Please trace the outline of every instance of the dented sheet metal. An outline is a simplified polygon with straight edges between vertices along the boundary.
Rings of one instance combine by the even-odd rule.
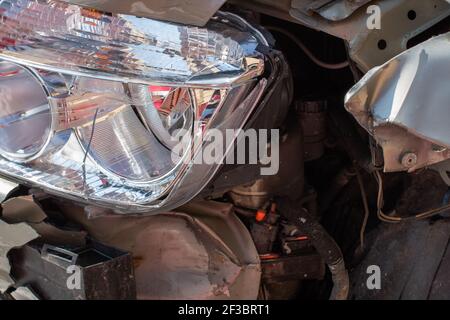
[[[88,220],[83,213],[70,206],[61,206],[63,213],[69,218],[83,225],[93,238],[108,245],[133,253],[138,299],[177,299],[257,299],[261,276],[261,269],[258,254],[248,231],[234,213],[232,205],[208,203],[183,207],[183,212],[174,212],[146,217],[124,217],[106,216]]]
[[[0,293],[4,293],[10,286],[14,284],[14,280],[10,277],[10,273],[11,267],[7,255],[11,249],[20,247],[35,239],[39,236],[35,230],[25,223],[13,224],[9,224],[0,219]]]
[[[450,158],[450,111],[449,107],[450,101],[450,32],[434,38],[415,47],[394,58],[385,64],[368,72],[359,83],[352,88],[347,95],[345,103],[347,109],[357,120],[376,140],[383,149],[384,153],[386,171],[399,171],[403,170],[412,171]]]

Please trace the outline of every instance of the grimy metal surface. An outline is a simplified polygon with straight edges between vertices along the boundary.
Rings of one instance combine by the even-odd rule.
[[[231,2],[254,11],[262,13],[307,26],[307,27],[321,31],[343,39],[348,43],[350,56],[362,71],[366,72],[372,68],[385,62],[407,49],[410,40],[450,15],[450,4],[448,0],[374,0],[370,1],[362,0],[351,1],[345,0],[328,1],[324,0],[248,0],[244,2],[239,0],[230,0]],[[380,11],[381,26],[368,29],[368,19],[372,16],[367,8],[375,4]]]

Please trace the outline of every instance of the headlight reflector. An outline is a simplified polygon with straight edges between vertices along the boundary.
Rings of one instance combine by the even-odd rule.
[[[31,159],[37,155],[44,147],[48,141],[51,133],[51,128],[52,122],[50,108],[47,99],[47,95],[37,77],[30,71],[16,64],[3,61],[0,64],[0,154],[9,159],[16,161],[26,161]]]

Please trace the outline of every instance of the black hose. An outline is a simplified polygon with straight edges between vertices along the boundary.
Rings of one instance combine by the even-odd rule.
[[[321,224],[316,220],[314,216],[305,209],[297,205],[297,203],[289,199],[285,198],[278,201],[278,207],[280,214],[306,234],[319,254],[324,260],[328,267],[332,275],[333,287],[332,292],[330,296],[330,300],[346,300],[349,292],[349,280],[348,273],[346,269],[342,253],[339,247],[335,241],[327,232]]]

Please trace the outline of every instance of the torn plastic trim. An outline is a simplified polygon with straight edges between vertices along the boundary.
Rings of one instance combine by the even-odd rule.
[[[2,220],[11,224],[24,222],[34,229],[40,236],[39,240],[47,244],[54,245],[63,245],[77,247],[82,247],[86,245],[86,232],[77,230],[64,230],[57,227],[46,221],[48,217],[39,204],[35,201],[34,197],[30,195],[31,196],[20,196],[9,199],[2,204]]]
[[[385,162],[385,171],[412,171],[450,158],[450,133],[448,127],[450,120],[450,113],[448,109],[450,98],[450,92],[448,85],[450,74],[450,32],[425,42],[399,55],[381,66],[370,70],[348,93],[345,99],[345,107],[356,119],[375,139],[383,149]]]

